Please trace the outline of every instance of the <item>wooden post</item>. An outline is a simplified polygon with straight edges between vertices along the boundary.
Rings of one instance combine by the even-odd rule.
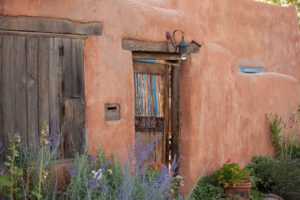
[[[176,161],[180,159],[179,141],[180,139],[180,88],[180,67],[172,67],[171,74],[171,128],[172,132],[171,143],[171,150],[172,154],[171,155],[172,161],[174,160],[176,155]],[[178,161],[178,167],[177,165],[176,172],[178,173],[180,163]]]

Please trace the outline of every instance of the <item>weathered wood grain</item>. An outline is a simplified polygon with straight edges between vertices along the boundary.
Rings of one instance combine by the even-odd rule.
[[[26,42],[26,38],[23,36],[16,36],[15,39],[15,44],[14,48],[16,52],[14,57],[15,61],[14,72],[14,79],[15,85],[14,89],[15,103],[14,111],[15,117],[15,132],[19,134],[21,136],[22,140],[26,145],[27,143],[27,123],[26,94],[26,88],[27,90],[26,84],[27,80],[26,71],[26,47],[25,49]]]
[[[71,72],[72,78],[72,97],[83,97],[84,95],[84,81],[83,76],[84,78],[83,63],[83,42],[82,40],[74,39],[72,41],[72,69],[71,67],[72,73]]]
[[[63,97],[73,97],[73,82],[72,77],[73,79],[72,68],[72,40],[70,39],[63,39],[63,47],[62,45],[63,51],[63,91]]]
[[[26,66],[27,64],[27,131],[28,145],[30,146],[34,146],[37,144],[38,140],[39,126],[39,122],[38,117],[39,119],[38,98],[38,62],[37,64],[38,58],[38,38],[36,37],[27,37],[26,57],[27,59]]]
[[[86,144],[85,137],[85,106],[84,99],[82,98],[76,98],[78,99],[73,99],[73,122],[74,132],[70,134],[72,134],[72,140],[75,152],[83,153],[84,148]]]
[[[157,132],[159,131],[155,132],[155,136],[157,139],[157,144],[155,150],[156,158],[156,162],[164,163],[163,151],[164,147],[163,138],[164,135],[163,132]]]
[[[2,46],[2,37],[0,34],[0,152],[3,150],[4,144],[4,137],[2,122],[2,105],[1,107],[2,103],[2,51],[3,53]],[[0,153],[0,164],[1,163],[5,160],[3,160],[4,157],[2,153]]]
[[[71,158],[73,153],[74,153],[74,147],[72,143],[72,134],[74,133],[73,120],[74,122],[73,104],[73,100],[71,99],[65,99],[64,102],[64,110],[63,123],[62,132],[63,130],[64,144],[64,159],[67,158]]]
[[[60,55],[59,54],[59,49],[62,44],[62,39],[61,39],[54,38],[50,40],[49,57],[49,108],[50,130],[50,138],[51,138],[53,142],[52,143],[53,145],[51,151],[56,150],[58,154],[59,152],[58,144],[57,142],[60,138],[60,125],[61,117],[62,101],[60,92],[62,88],[62,80],[61,76],[62,72],[62,60]]]
[[[149,154],[148,158],[149,162],[153,161],[157,161],[156,158],[156,147],[157,143],[154,143],[154,147],[153,151]],[[149,139],[149,143],[153,143],[153,142],[155,138],[155,131],[149,130],[148,131]]]
[[[170,60],[168,61],[175,60],[180,60],[179,55],[174,53],[152,53],[136,52],[132,52],[132,58],[141,59],[147,59],[164,60]]]
[[[178,159],[180,156],[179,142],[180,138],[180,106],[179,102],[180,86],[180,68],[176,67],[172,67],[171,74],[171,101],[171,128],[172,132],[171,143],[171,152],[172,152],[171,156],[172,160],[176,158]],[[179,168],[179,162],[177,168],[176,170],[180,169]]]
[[[54,140],[60,140],[62,136],[61,134],[62,118],[62,111],[63,107],[62,102],[63,102],[62,87],[62,78],[63,60],[63,56],[61,56],[59,50],[63,45],[63,39],[61,38],[54,38],[53,41],[53,60],[49,68],[49,89],[50,115],[50,119],[52,123],[51,133],[52,135],[51,137],[56,139]],[[59,156],[58,155],[57,159],[60,158],[62,151],[61,153],[61,148],[58,147],[60,146],[56,146],[56,150]]]
[[[169,53],[173,53],[176,51],[175,50],[172,44],[166,41],[167,42],[156,42],[144,41],[128,39],[123,39],[122,42],[122,48],[125,50],[127,50],[135,52],[156,52]],[[194,44],[190,44],[190,45],[188,48],[188,52],[191,53],[195,53],[199,52],[199,48],[198,46]]]
[[[49,58],[50,52],[49,54],[50,48],[50,38],[39,38],[38,51],[38,95],[39,103],[39,133],[41,130],[42,126],[44,122],[48,124],[49,124],[49,72],[49,62],[50,56]]]
[[[164,68],[164,78],[163,76],[164,90],[163,100],[164,110],[164,133],[163,140],[164,138],[163,145],[163,156],[165,159],[165,161],[169,160],[166,151],[166,147],[168,144],[168,136],[170,128],[169,125],[170,110],[169,107],[169,91],[170,71],[170,66],[166,64]]]
[[[75,152],[82,152],[83,148],[85,144],[84,137],[84,125],[85,121],[84,120],[85,116],[84,109],[84,104],[83,99],[79,98],[75,99],[67,99],[67,97],[64,101],[64,114],[63,119],[64,123],[63,127],[64,137],[65,144],[64,142],[65,151],[64,154],[65,158],[71,158]]]
[[[3,130],[4,142],[5,148],[8,145],[10,136],[14,134],[15,134],[15,128],[14,123],[15,119],[14,110],[15,112],[14,105],[15,100],[14,95],[14,77],[15,55],[16,51],[15,46],[15,37],[13,36],[2,36],[2,47],[5,47],[5,50],[2,50],[2,106],[2,112],[3,116],[2,120],[3,124]],[[8,149],[4,148],[4,153],[6,153]]]
[[[85,118],[83,66],[83,40],[75,40],[72,49],[72,40],[63,38],[40,37],[24,36],[0,35],[0,106],[0,128],[1,134],[0,142],[8,145],[8,138],[15,134],[16,131],[20,133],[24,142],[30,145],[36,146],[43,123],[49,124],[50,130],[53,134],[52,137],[58,138],[61,131],[61,127],[64,126],[64,149],[61,153],[67,155],[64,157],[72,157],[75,151],[82,152],[85,142],[84,130],[85,128]],[[66,79],[68,85],[67,90],[63,89],[63,80]],[[64,99],[64,91],[69,92],[66,97]],[[62,111],[65,106],[65,112]],[[5,45],[5,50],[2,49]],[[63,51],[60,50],[63,46]],[[7,149],[5,145],[4,149]]]
[[[133,64],[134,72],[139,73],[152,74],[159,75],[163,75],[164,73],[164,64],[152,63],[143,62],[137,61],[133,61]]]
[[[49,33],[47,33],[32,32],[16,31],[12,31],[4,30],[0,30],[0,35],[6,35],[23,36],[39,37],[43,37],[62,38],[79,39],[85,40],[89,37],[86,35],[68,34]]]
[[[100,36],[102,33],[102,24],[97,22],[76,22],[65,19],[52,18],[40,17],[18,16],[6,16],[0,15],[0,30],[23,31],[33,32],[52,33],[70,34],[87,35],[96,35]]]

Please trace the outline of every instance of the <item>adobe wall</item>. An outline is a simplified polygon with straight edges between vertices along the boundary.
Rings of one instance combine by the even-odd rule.
[[[134,89],[132,61],[130,52],[121,49],[122,38],[127,38],[151,41],[165,41],[165,32],[180,29],[185,32],[186,41],[196,40],[203,45],[199,53],[191,55],[181,68],[181,106],[182,110],[181,127],[181,172],[186,181],[183,189],[185,193],[193,187],[199,176],[210,173],[220,167],[229,157],[243,165],[249,161],[253,155],[272,155],[273,151],[270,138],[266,128],[264,113],[276,112],[286,117],[295,109],[300,98],[299,72],[300,58],[300,41],[295,7],[281,7],[255,2],[251,0],[206,0],[200,1],[188,0],[52,0],[0,0],[0,14],[16,16],[20,15],[64,18],[82,22],[95,21],[103,22],[103,35],[99,37],[89,37],[85,42],[85,53],[86,118],[89,136],[90,153],[95,153],[98,140],[106,153],[116,152],[120,154],[124,152],[128,143],[134,141]],[[121,120],[117,122],[104,122],[104,103],[121,103]],[[242,74],[238,71],[239,64],[256,66],[257,62],[265,66],[263,73],[250,75]]]

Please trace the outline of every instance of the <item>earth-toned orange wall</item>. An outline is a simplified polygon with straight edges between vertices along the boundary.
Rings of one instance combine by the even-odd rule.
[[[134,141],[134,90],[132,61],[131,52],[122,50],[121,43],[123,37],[148,41],[166,41],[164,32],[179,29],[184,30],[186,41],[196,40],[203,45],[199,53],[191,54],[181,69],[181,173],[185,179],[184,194],[190,190],[200,176],[213,172],[229,157],[243,165],[250,161],[252,155],[272,155],[273,151],[264,116],[265,113],[276,112],[287,118],[289,113],[296,109],[297,103],[300,99],[299,71],[300,61],[300,41],[296,11],[294,7],[280,7],[256,2],[252,0],[205,0],[199,1],[189,0],[37,0],[0,0],[0,14],[15,16],[23,15],[64,18],[79,22],[97,21],[103,23],[103,35],[99,37],[89,37],[85,42],[85,53],[86,118],[89,136],[88,140],[90,152],[94,153],[99,142],[106,153],[123,153],[128,143]],[[104,103],[121,103],[121,120],[116,122],[104,122]],[[264,65],[263,73],[249,75],[240,73],[238,66]]]

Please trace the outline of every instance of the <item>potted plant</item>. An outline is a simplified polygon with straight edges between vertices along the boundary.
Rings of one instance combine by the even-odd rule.
[[[250,175],[250,170],[246,169],[241,170],[238,164],[234,162],[231,162],[231,159],[229,158],[226,163],[224,163],[222,168],[216,171],[214,175],[219,184],[221,184],[224,188],[226,197],[234,197],[238,196],[240,198],[238,199],[243,199],[247,200],[250,199],[250,192],[252,179]]]

